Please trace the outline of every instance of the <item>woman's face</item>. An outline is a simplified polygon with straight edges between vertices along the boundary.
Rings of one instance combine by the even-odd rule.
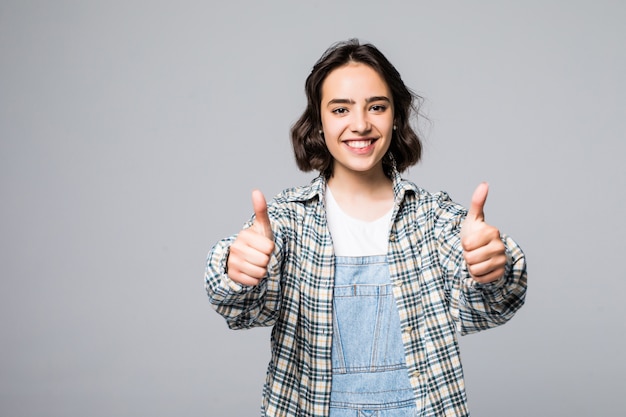
[[[320,110],[325,142],[333,158],[333,177],[346,174],[383,174],[382,159],[389,147],[393,131],[394,112],[393,101],[389,87],[380,75],[369,66],[361,63],[349,63],[330,72],[322,84]]]

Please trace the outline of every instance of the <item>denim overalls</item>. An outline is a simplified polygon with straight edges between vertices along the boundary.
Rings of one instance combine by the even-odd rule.
[[[344,257],[337,255],[334,294],[334,332],[332,350],[332,360],[333,372],[330,417],[405,417],[417,415],[414,395],[407,372],[398,311],[392,292],[386,256]]]

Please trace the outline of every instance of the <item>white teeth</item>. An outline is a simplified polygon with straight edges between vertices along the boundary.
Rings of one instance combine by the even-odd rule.
[[[373,140],[361,140],[359,141],[349,141],[345,143],[350,147],[355,148],[364,148],[372,144]]]

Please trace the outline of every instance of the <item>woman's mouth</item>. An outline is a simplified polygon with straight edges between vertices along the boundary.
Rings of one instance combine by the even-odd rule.
[[[349,147],[355,149],[362,149],[366,148],[371,145],[377,140],[375,139],[367,139],[365,140],[351,140],[345,141],[345,144]]]

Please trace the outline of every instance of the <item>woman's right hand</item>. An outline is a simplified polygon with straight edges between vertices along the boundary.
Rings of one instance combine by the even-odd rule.
[[[244,285],[253,286],[257,285],[267,274],[267,268],[275,245],[273,239],[273,234],[267,210],[267,204],[264,196],[261,191],[255,189],[252,193],[252,199],[255,215],[255,219],[251,227],[241,231],[231,246],[227,262],[227,273],[230,279],[236,282]]]

